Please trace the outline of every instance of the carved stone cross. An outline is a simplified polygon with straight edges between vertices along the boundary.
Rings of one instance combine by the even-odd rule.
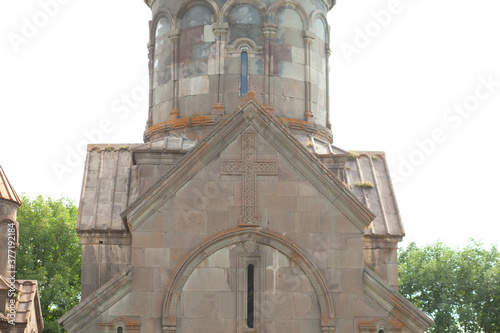
[[[240,225],[258,225],[258,219],[256,206],[257,204],[257,196],[256,175],[277,175],[277,161],[256,160],[256,134],[252,132],[243,132],[242,137],[243,160],[230,160],[222,161],[222,173],[229,175],[242,175],[242,202],[243,200],[242,215],[240,218]]]

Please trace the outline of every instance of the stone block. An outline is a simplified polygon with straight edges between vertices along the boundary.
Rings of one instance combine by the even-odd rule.
[[[325,279],[326,284],[328,285],[328,289],[333,293],[337,293],[340,292],[340,277],[341,271],[338,269],[322,269],[322,272]]]
[[[221,319],[232,319],[237,318],[236,305],[236,298],[233,292],[220,292],[218,293],[219,301],[218,299],[219,306],[219,310],[218,317]]]
[[[353,268],[363,268],[364,266],[364,262],[363,249],[358,249],[356,250],[343,250],[341,255],[342,259],[341,264],[342,267]]]
[[[176,267],[180,267],[180,266],[188,257],[190,253],[189,249],[183,248],[170,248],[170,267],[174,268]]]
[[[154,289],[154,270],[151,268],[134,268],[132,272],[133,276],[132,281],[132,290],[136,292],[152,292]]]
[[[321,212],[330,211],[332,206],[333,206],[329,200],[324,197],[302,197],[297,200],[297,204],[296,209],[298,211],[310,211]]]
[[[197,43],[192,46],[192,55],[193,59],[207,59],[210,55],[210,51],[212,43]]]
[[[144,267],[145,263],[144,249],[142,248],[133,248],[132,251],[132,266],[137,267]]]
[[[295,219],[295,232],[300,232],[321,233],[322,231],[322,227],[320,217],[320,211],[315,211],[313,212],[295,212],[294,221]],[[299,198],[297,200],[301,202],[302,198]]]
[[[132,291],[132,292],[123,297],[120,301],[112,306],[109,311],[110,316],[119,317],[126,313],[130,316],[134,316],[150,318],[152,315],[152,307],[153,292],[140,292]]]
[[[217,251],[211,255],[209,256],[198,265],[199,268],[230,268],[230,263],[229,248],[224,248]]]
[[[209,211],[208,214],[208,222],[207,229],[208,233],[217,233],[222,231],[228,229],[229,210],[225,210],[223,211]]]
[[[319,307],[319,303],[316,295],[314,292],[304,293],[299,293],[295,292],[292,293],[293,303],[293,311],[292,316],[293,318],[308,319],[315,319],[319,318],[320,311]]]
[[[290,97],[297,98],[303,100],[305,99],[305,84],[303,80],[301,81],[289,79],[284,79],[283,82],[283,92],[285,96]],[[303,103],[301,106],[304,107]]]
[[[292,316],[292,300],[291,293],[285,292],[275,292],[273,293],[262,293],[261,298],[264,303],[261,307],[263,313],[261,313],[263,319],[271,319],[275,320],[280,319],[290,319]]]
[[[217,292],[211,292],[189,291],[185,290],[183,293],[183,297],[180,302],[180,308],[181,316],[185,318],[193,318],[200,319],[217,318],[219,305],[218,294]]]
[[[132,248],[144,248],[148,247],[150,248],[154,247],[159,248],[163,247],[164,243],[163,234],[156,232],[135,232],[132,238]]]
[[[300,81],[300,80],[304,80],[304,66],[299,64],[294,63],[285,61],[279,61],[278,64],[278,75],[281,77],[288,78]]]
[[[170,253],[170,249],[168,248],[145,248],[145,254],[144,252],[145,260],[145,267],[169,267]]]
[[[291,232],[295,229],[294,213],[290,211],[277,211],[271,210],[273,211],[269,211],[269,222],[270,230],[276,232],[280,233],[287,232]]]
[[[364,284],[363,281],[363,269],[343,269],[341,273],[340,288],[341,292],[352,293],[362,293]]]
[[[269,211],[293,211],[295,208],[297,204],[296,205],[297,198],[295,197],[270,196],[266,196],[266,206]]]
[[[348,234],[353,235],[350,237],[355,237],[362,234],[360,230],[342,213],[335,208],[334,208],[329,211],[325,211],[321,212],[321,216],[322,224],[325,233]]]
[[[204,25],[203,28],[204,28],[203,35],[203,41],[206,42],[215,42],[216,39],[214,34],[212,25]]]
[[[176,221],[175,225],[176,231],[181,232],[201,232],[205,233],[207,230],[207,211],[198,211],[194,208],[190,208],[186,206],[177,205],[177,210],[175,211]]]
[[[274,183],[264,192],[266,196],[297,196],[298,188],[297,183],[295,182],[278,182]]]
[[[171,281],[172,277],[172,269],[168,268],[155,268],[154,271],[154,282],[153,280],[155,295],[161,296],[162,300],[165,296],[166,291],[167,293],[167,288],[169,288],[169,282]],[[163,304],[160,304],[159,308],[161,308]]]
[[[305,65],[305,51],[303,47],[293,47],[292,45],[291,50],[291,61],[298,64]]]
[[[189,244],[188,241],[189,239],[188,232],[168,232],[170,233],[166,233],[161,237],[163,244],[164,247],[181,249],[186,248],[187,248]]]

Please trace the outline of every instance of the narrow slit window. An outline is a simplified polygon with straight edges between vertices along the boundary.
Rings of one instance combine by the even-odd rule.
[[[254,328],[254,273],[254,266],[255,265],[252,264],[248,265],[247,274],[247,327],[250,328]]]
[[[245,51],[241,53],[241,74],[240,91],[240,95],[242,96],[246,96],[248,87],[248,55]]]

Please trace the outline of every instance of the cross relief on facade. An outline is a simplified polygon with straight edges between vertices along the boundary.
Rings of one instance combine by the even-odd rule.
[[[258,225],[257,204],[257,181],[256,176],[261,175],[266,176],[277,175],[277,162],[272,160],[257,160],[256,153],[256,133],[252,132],[242,132],[242,150],[243,160],[222,160],[222,174],[229,175],[242,175],[242,215],[240,218],[240,226]]]

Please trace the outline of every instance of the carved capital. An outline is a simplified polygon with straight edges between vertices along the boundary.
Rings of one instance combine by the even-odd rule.
[[[217,116],[221,116],[225,114],[224,113],[225,109],[224,104],[220,103],[214,103],[212,107],[211,115]]]
[[[310,31],[304,31],[303,37],[306,44],[310,44],[314,41],[315,37],[314,33]]]
[[[217,37],[222,37],[226,36],[229,30],[229,26],[227,22],[222,22],[224,23],[214,23],[212,26],[214,34]]]
[[[168,36],[171,40],[179,40],[181,35],[181,33],[179,29],[173,29],[169,31]]]
[[[263,29],[263,33],[265,38],[270,39],[275,37],[277,30],[277,25],[273,24],[264,24]]]
[[[312,118],[314,118],[314,114],[310,111],[306,111],[305,114],[306,121],[309,121],[307,122],[311,121]]]

